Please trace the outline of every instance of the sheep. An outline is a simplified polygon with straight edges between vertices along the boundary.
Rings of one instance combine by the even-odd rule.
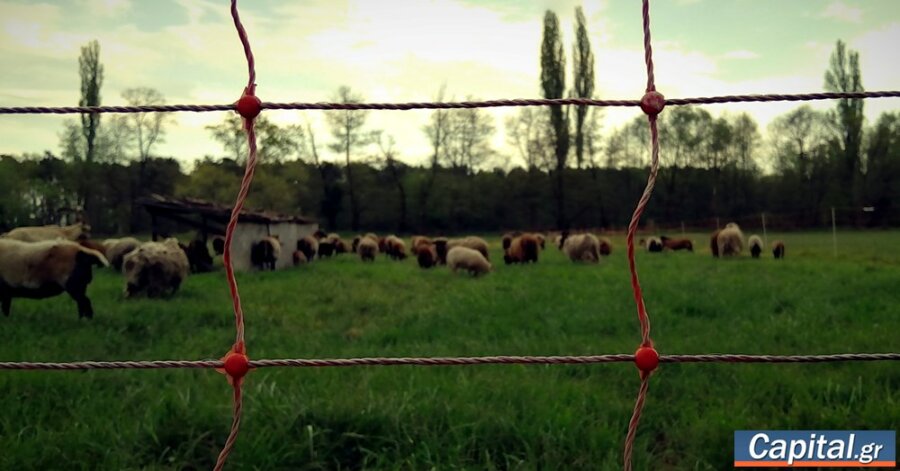
[[[406,249],[406,245],[404,241],[398,237],[392,235],[385,238],[384,244],[386,253],[394,260],[404,260],[407,256]]]
[[[419,245],[424,244],[431,245],[432,241],[426,236],[417,235],[411,238],[411,248],[410,252],[417,257],[419,249],[418,250]]]
[[[664,248],[663,242],[660,238],[655,236],[652,236],[641,240],[641,244],[645,246],[649,252],[654,253],[662,252]]]
[[[281,243],[277,235],[275,236],[267,236],[256,242],[251,247],[251,264],[263,270],[269,269],[274,270],[281,251]]]
[[[565,231],[562,235],[563,252],[574,262],[581,262],[598,263],[600,260],[600,243],[596,236],[592,234],[580,234],[570,235]]]
[[[712,233],[710,237],[710,249],[712,254],[714,258],[719,258],[719,252],[718,237],[722,229],[718,229]]]
[[[489,273],[492,269],[490,262],[484,257],[482,253],[474,249],[462,246],[457,246],[450,249],[447,254],[447,264],[453,273],[456,273],[458,269],[462,269],[466,270],[476,277],[480,275]]]
[[[536,233],[534,235],[538,242],[541,249],[542,250],[546,249],[545,248],[545,243],[546,243],[544,234]]]
[[[318,240],[327,237],[327,234],[323,231],[320,229],[316,229],[318,230],[314,231],[313,236],[314,237]]]
[[[15,228],[2,236],[11,239],[26,242],[35,242],[39,241],[61,239],[73,241],[89,237],[90,226],[83,223],[78,223],[67,226],[48,225],[44,226],[27,226]]]
[[[360,241],[357,248],[357,252],[363,262],[368,261],[374,261],[379,251],[377,240],[370,237],[363,237]]]
[[[505,251],[504,260],[505,264],[520,263],[538,262],[539,244],[537,239],[532,234],[524,234],[514,238],[511,242],[509,248]]]
[[[427,269],[437,265],[439,261],[437,252],[434,244],[421,242],[417,247],[416,258],[417,256],[417,262],[420,268]]]
[[[317,239],[312,236],[305,236],[297,241],[296,246],[296,250],[303,252],[307,260],[311,262],[314,258],[318,252],[319,247],[319,243]]]
[[[76,241],[82,246],[90,249],[95,250],[106,256],[106,246],[104,246],[102,242],[96,240],[90,239],[83,239]]]
[[[599,252],[601,256],[607,256],[611,255],[612,249],[612,243],[610,239],[602,236],[597,237],[599,244]]]
[[[438,260],[438,264],[442,265],[446,265],[446,259],[448,248],[448,244],[449,240],[444,237],[433,238],[433,241]]]
[[[191,273],[196,273],[213,271],[213,259],[209,252],[207,245],[204,241],[197,239],[191,241],[188,245],[180,244],[179,245],[185,253],[188,259]]]
[[[65,291],[77,304],[79,318],[85,317],[89,319],[93,317],[93,308],[85,290],[92,280],[92,266],[109,266],[108,261],[102,253],[67,240],[54,240],[34,242],[25,242],[13,239],[0,239],[0,305],[5,316],[10,316],[11,298],[20,297],[41,299],[58,295]]]
[[[357,253],[358,247],[359,244],[362,238],[362,236],[355,236],[352,240],[351,246],[351,250],[353,253]]]
[[[744,237],[739,227],[736,223],[728,223],[725,228],[720,231],[717,238],[717,242],[721,257],[734,256],[740,255],[744,245]]]
[[[333,253],[338,254],[346,253],[349,251],[346,242],[342,240],[339,234],[335,233],[330,233],[326,236],[326,240],[332,245]]]
[[[295,250],[292,254],[293,265],[296,266],[308,263],[308,260],[304,252],[299,250]]]
[[[785,255],[785,246],[783,242],[779,240],[772,242],[772,247],[773,255],[775,259],[783,259]]]
[[[334,254],[335,250],[335,246],[332,240],[326,237],[318,240],[318,256],[320,259],[330,257]]]
[[[509,248],[511,244],[513,239],[523,234],[517,230],[513,232],[508,232],[504,234],[501,238],[501,243],[503,251],[506,252]]]
[[[447,248],[451,249],[458,246],[465,247],[476,250],[482,254],[486,260],[490,260],[487,242],[482,238],[475,236],[469,236],[462,238],[452,239],[447,242]]]
[[[162,242],[147,242],[125,256],[122,268],[126,283],[125,296],[129,298],[144,294],[150,298],[174,295],[178,290],[182,282],[188,277],[190,268],[188,258],[180,248],[176,239],[169,238]]]
[[[225,237],[218,235],[212,238],[212,244],[213,250],[216,255],[223,255],[225,247]]]
[[[121,271],[124,257],[126,255],[141,246],[142,242],[135,238],[131,237],[125,237],[120,239],[107,239],[103,241],[103,244],[106,249],[106,256],[111,266],[117,271]]]
[[[675,251],[684,250],[693,251],[693,245],[691,239],[681,238],[671,238],[663,235],[659,237],[659,238],[664,248]]]
[[[754,234],[748,238],[748,245],[752,258],[759,258],[762,251],[764,247],[764,244],[762,240],[759,236]]]

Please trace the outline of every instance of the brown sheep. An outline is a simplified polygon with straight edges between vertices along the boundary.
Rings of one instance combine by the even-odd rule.
[[[21,297],[41,299],[58,295],[65,291],[77,303],[79,317],[93,318],[92,305],[86,294],[86,288],[92,280],[92,266],[108,266],[108,262],[101,252],[81,246],[71,241],[57,240],[34,242],[24,242],[13,239],[0,239],[0,306],[4,315],[9,317],[12,298]]]
[[[505,264],[520,263],[538,262],[539,244],[538,240],[532,234],[524,234],[513,239],[510,244],[509,248],[504,255]]]
[[[492,269],[490,262],[477,250],[462,246],[450,248],[447,255],[447,264],[453,273],[456,273],[458,269],[463,269],[475,276],[489,273]]]
[[[431,245],[432,243],[431,239],[425,236],[418,235],[411,238],[411,250],[410,250],[413,255],[418,255],[418,246],[421,244],[426,244]]]
[[[693,245],[691,239],[681,238],[671,238],[663,235],[659,237],[662,244],[665,249],[676,251],[681,250],[693,251]]]
[[[612,249],[612,243],[610,239],[606,237],[600,236],[598,237],[599,247],[599,251],[601,256],[607,256],[611,255]]]
[[[419,267],[426,269],[431,268],[439,263],[438,255],[434,244],[420,242],[417,249],[416,256]]]
[[[448,248],[448,239],[444,237],[439,237],[433,239],[435,249],[438,259],[438,264],[442,265],[446,265],[446,259]]]
[[[213,259],[209,252],[208,248],[205,242],[196,238],[187,245],[179,243],[179,245],[185,253],[188,259],[191,272],[196,273],[213,271]]]
[[[251,247],[251,252],[250,256],[252,265],[262,270],[275,270],[277,261],[280,255],[281,249],[281,243],[278,236],[267,236],[254,243]]]
[[[374,239],[370,237],[364,237],[360,240],[357,251],[362,261],[375,261],[376,255],[379,253],[378,242]]]
[[[294,266],[296,266],[308,263],[308,260],[304,252],[299,250],[295,250],[292,254],[292,261]]]
[[[721,256],[724,257],[740,255],[744,245],[744,237],[739,227],[736,223],[728,223],[725,228],[720,231],[717,238],[717,242]]]
[[[717,258],[719,257],[719,253],[718,236],[722,229],[718,229],[712,233],[710,237],[710,249],[713,257]]]
[[[217,235],[212,238],[212,245],[215,255],[223,255],[225,247],[225,237]]]
[[[175,293],[189,273],[189,263],[186,255],[180,248],[176,239],[170,238],[162,242],[147,242],[125,256],[123,263],[123,272],[126,282],[125,297],[132,297],[144,293],[149,297],[157,297],[170,295]]]
[[[315,257],[318,252],[319,248],[319,243],[317,239],[311,235],[300,238],[297,242],[296,246],[296,250],[303,252],[307,260],[311,262]]]
[[[402,260],[406,259],[407,255],[406,245],[404,241],[398,237],[391,235],[386,237],[384,243],[385,247],[385,251],[391,259],[398,260]]]
[[[44,226],[27,226],[15,228],[2,236],[4,237],[25,242],[35,242],[39,241],[61,239],[74,241],[89,237],[90,226],[83,223],[77,223],[67,226],[48,225]]]
[[[783,259],[785,256],[785,246],[783,242],[779,240],[772,242],[773,253],[774,259]]]

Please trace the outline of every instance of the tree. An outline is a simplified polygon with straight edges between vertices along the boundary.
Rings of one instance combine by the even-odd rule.
[[[367,146],[371,143],[371,136],[363,131],[368,112],[364,110],[335,110],[326,112],[326,119],[331,129],[333,141],[329,146],[332,151],[344,154],[346,176],[351,208],[351,228],[355,231],[359,230],[361,210],[358,200],[358,196],[355,190],[351,164],[351,156],[354,150]],[[345,103],[363,103],[363,96],[354,93],[348,86],[341,86],[334,97],[334,102]]]
[[[81,97],[79,101],[79,106],[100,106],[101,102],[100,90],[102,86],[104,69],[99,60],[100,47],[98,42],[94,40],[81,48],[81,54],[79,58],[79,69],[81,81]],[[84,156],[87,162],[94,162],[94,152],[95,140],[100,123],[100,115],[96,113],[86,113],[81,115],[82,131],[85,139],[86,149]]]
[[[258,116],[255,121],[255,128],[257,139],[257,157],[260,162],[272,163],[284,161],[284,157],[296,154],[300,145],[299,137],[295,130],[285,129],[280,127],[263,116]],[[243,165],[248,154],[249,148],[246,134],[244,130],[242,118],[236,114],[228,114],[222,123],[205,127],[223,147],[226,153],[226,157],[238,163]]]
[[[860,98],[843,98],[838,100],[836,111],[829,115],[839,137],[843,154],[839,160],[838,167],[839,180],[848,200],[854,203],[858,201],[858,189],[861,173],[861,153],[863,138],[863,117],[864,100]],[[847,50],[845,43],[839,40],[831,57],[825,76],[825,89],[830,92],[864,92],[859,65],[859,52]]]
[[[448,165],[453,168],[462,169],[468,174],[483,165],[494,152],[490,146],[490,139],[495,130],[492,116],[482,109],[476,108],[452,109],[448,116],[448,122],[449,132],[446,139],[444,157]],[[475,101],[474,97],[467,97],[467,101]]]
[[[451,131],[449,115],[450,110],[442,109],[435,109],[429,119],[429,123],[424,126],[423,130],[428,138],[432,149],[428,162],[428,174],[419,187],[419,224],[423,229],[428,225],[429,205],[432,192],[443,155],[446,151],[446,144]],[[446,86],[442,85],[433,102],[443,102]]]
[[[521,107],[518,112],[507,117],[505,121],[505,126],[508,143],[514,147],[523,161],[526,169],[531,170],[546,168],[552,165],[553,157],[548,151],[552,146],[549,136],[549,114],[545,113],[543,109],[530,107]]]
[[[164,142],[165,132],[165,126],[171,119],[171,114],[158,112],[149,113],[144,112],[126,114],[125,126],[130,136],[134,141],[134,145],[139,162],[145,162],[150,158],[153,147],[157,144]],[[164,96],[156,89],[144,87],[124,89],[122,96],[129,106],[162,105],[166,103]]]
[[[578,6],[576,10],[575,44],[573,48],[573,66],[574,96],[580,98],[592,98],[594,87],[594,59],[586,27],[586,22],[582,7]],[[590,108],[586,105],[577,105],[575,109],[575,142],[577,167],[582,169],[585,143],[584,126]]]
[[[403,178],[406,172],[407,166],[396,159],[395,141],[392,136],[384,136],[378,131],[376,140],[380,153],[379,157],[391,181],[397,190],[398,204],[398,215],[397,230],[401,233],[406,232],[407,228],[407,201],[406,190],[403,182]]]
[[[549,10],[545,12],[541,57],[541,83],[544,99],[555,99],[562,98],[565,90],[565,54],[559,27],[559,21],[555,13]],[[564,229],[568,226],[565,214],[564,175],[570,143],[568,111],[563,109],[562,105],[553,105],[549,107],[550,113],[550,124],[553,132],[555,163],[554,169],[555,179],[554,196],[556,200],[556,221],[558,229]]]

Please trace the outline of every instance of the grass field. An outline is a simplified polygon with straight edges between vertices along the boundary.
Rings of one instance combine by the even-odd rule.
[[[269,369],[252,372],[247,381],[243,427],[227,469],[620,469],[622,444],[639,382],[632,364],[577,366],[367,367],[323,369]],[[548,248],[537,266],[499,266],[487,277],[454,276],[446,269],[421,271],[413,261],[364,264],[349,256],[281,272],[240,274],[239,279],[246,316],[248,350],[252,358],[389,356],[534,355],[632,353],[640,338],[628,277],[623,238],[618,238],[613,255],[598,266],[572,265],[556,249]],[[652,335],[661,353],[737,353],[802,354],[900,351],[900,231],[840,233],[838,258],[833,257],[830,233],[769,234],[787,241],[787,260],[713,260],[705,248],[694,253],[638,254],[638,264],[652,323]],[[211,371],[115,371],[79,372],[0,372],[0,469],[211,469],[230,423],[230,389],[223,376]],[[898,429],[900,424],[900,366],[896,362],[765,365],[702,364],[662,365],[653,379],[634,450],[636,470],[730,469],[734,429]],[[74,303],[64,296],[42,301],[14,300],[11,318],[0,318],[0,360],[39,361],[217,358],[229,348],[235,333],[223,272],[192,276],[171,300],[123,300],[121,276],[101,270],[88,291],[97,311],[93,321],[78,320]],[[696,234],[693,240],[704,247],[707,236]],[[501,260],[499,247],[491,258]]]

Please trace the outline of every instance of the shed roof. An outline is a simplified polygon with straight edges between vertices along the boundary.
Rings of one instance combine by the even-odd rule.
[[[168,197],[153,193],[151,196],[142,198],[138,200],[150,213],[164,216],[168,214],[177,215],[196,214],[213,221],[225,223],[230,219],[232,207],[192,198],[178,198]],[[315,224],[316,220],[297,215],[286,215],[272,212],[243,209],[240,214],[239,219],[240,223],[256,223],[263,224],[280,223]]]

